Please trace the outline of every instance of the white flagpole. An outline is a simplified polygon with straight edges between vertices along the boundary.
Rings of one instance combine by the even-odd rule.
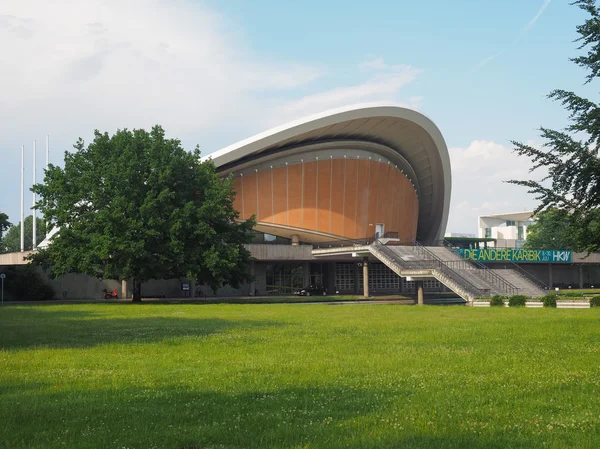
[[[32,248],[34,251],[37,246],[36,221],[37,215],[35,206],[36,200],[36,194],[37,193],[33,192],[33,209],[32,213],[33,221]],[[36,142],[34,139],[33,144],[33,185],[37,184],[36,183]]]
[[[20,249],[23,253],[25,242],[24,244],[25,238],[24,240],[25,235],[24,218],[24,169],[25,171],[24,164],[24,145],[22,145],[21,170],[21,203],[20,226]]]
[[[46,135],[46,171],[48,170],[49,164],[49,135]],[[47,239],[48,235],[48,224],[46,221],[45,226],[45,236]]]

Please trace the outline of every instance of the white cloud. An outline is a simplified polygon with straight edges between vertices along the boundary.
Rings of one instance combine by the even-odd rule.
[[[224,119],[249,113],[256,104],[253,94],[258,91],[275,91],[295,88],[315,80],[320,74],[320,70],[310,66],[263,61],[244,47],[242,38],[231,31],[224,19],[212,10],[191,2],[154,0],[142,2],[131,0],[118,1],[96,0],[92,1],[26,1],[3,3],[0,13],[0,40],[3,44],[3,56],[0,60],[0,85],[4,87],[0,100],[0,119],[22,124],[24,128],[42,127],[56,133],[80,132],[95,127],[113,129],[117,126],[150,126],[155,123],[162,123],[172,132],[209,129]]]
[[[534,26],[550,3],[551,3],[551,0],[544,0],[540,8],[536,14],[525,26],[520,33],[518,33],[513,42],[513,45],[519,42],[522,37]],[[477,71],[491,62],[504,52],[500,51],[487,57],[478,62],[473,68],[472,71]]]
[[[361,83],[344,87],[339,87],[305,96],[299,100],[291,101],[281,107],[278,117],[295,118],[333,108],[356,103],[379,101],[393,101],[417,109],[422,103],[423,98],[418,96],[411,96],[407,102],[399,102],[397,98],[399,91],[405,86],[413,82],[422,71],[409,65],[386,65],[382,58],[359,64],[359,69],[373,72],[369,78]]]
[[[42,142],[44,134],[51,133],[51,162],[60,162],[62,151],[71,147],[79,136],[89,141],[94,129],[112,132],[118,128],[147,128],[157,123],[163,125],[170,136],[180,137],[187,149],[200,142],[203,150],[214,150],[260,131],[267,125],[277,125],[301,115],[358,102],[391,101],[400,102],[399,90],[417,77],[421,70],[409,66],[388,64],[380,58],[356,68],[357,75],[363,71],[364,81],[346,87],[317,90],[315,80],[322,84],[326,68],[299,61],[270,61],[248,48],[243,30],[201,3],[182,0],[119,0],[63,0],[47,1],[21,0],[0,4],[0,40],[3,52],[0,61],[0,154],[3,158],[0,166],[3,194],[0,198],[0,210],[8,212],[11,218],[18,216],[20,145],[26,143],[26,179],[30,179],[30,151],[32,138]],[[405,103],[412,107],[421,107],[422,97],[413,96]],[[335,82],[335,74],[329,75],[325,82]],[[312,93],[298,99],[298,92]],[[42,172],[39,156],[38,181]]]
[[[478,63],[473,69],[473,71],[480,69],[492,61],[499,56],[502,52],[498,52],[485,58]]]
[[[504,183],[511,179],[541,179],[544,175],[544,171],[529,172],[531,165],[529,159],[517,155],[513,152],[511,147],[491,141],[474,140],[465,148],[449,148],[452,168],[453,185],[448,227],[448,232],[463,232],[476,233],[477,225],[477,216],[485,214],[511,212],[534,209],[537,205],[532,195],[528,194],[526,188]],[[527,142],[532,146],[536,142]]]
[[[359,65],[359,69],[362,71],[367,71],[376,70],[387,69],[389,66],[385,63],[383,58],[380,57],[373,60],[366,61],[360,64]]]
[[[530,20],[524,28],[525,32],[531,29],[535,24],[541,16],[545,10],[551,2],[551,0],[544,0],[543,4],[542,5],[535,16]]]

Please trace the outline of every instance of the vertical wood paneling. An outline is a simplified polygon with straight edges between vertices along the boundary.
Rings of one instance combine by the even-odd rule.
[[[297,164],[288,166],[288,215],[289,219],[288,224],[294,227],[302,227],[302,164]]]
[[[316,222],[317,214],[316,207],[317,169],[317,161],[312,162],[304,162],[304,177],[303,186],[304,190],[303,201],[303,223],[302,227],[306,229],[317,229]]]
[[[358,160],[347,158],[346,162],[344,200],[342,220],[343,226],[343,231],[341,235],[354,237],[356,229],[356,211],[357,187],[358,165]]]
[[[253,174],[248,174],[242,177],[244,197],[244,211],[246,219],[256,214],[257,199],[256,182],[256,173],[251,173]]]
[[[346,159],[334,159],[332,162],[333,166],[332,181],[331,222],[330,232],[335,235],[343,235],[344,217],[343,218],[344,208],[345,171]]]
[[[381,179],[381,172],[380,174],[381,163],[374,161],[369,161],[368,164],[369,168],[368,201],[368,206],[367,221],[365,231],[367,235],[374,235],[376,228],[376,222],[382,222],[378,220],[376,216],[379,187]]]
[[[375,220],[379,223],[385,223],[385,230],[387,233],[388,229],[391,224],[387,219],[387,210],[392,206],[392,190],[389,181],[390,165],[383,163],[379,164],[379,180],[377,194],[377,203],[375,216],[376,216]]]
[[[332,160],[320,160],[318,163],[318,181],[317,204],[317,230],[320,232],[330,233],[329,224],[330,226],[330,201],[332,188],[331,187],[331,180],[332,174],[331,172]]]
[[[272,211],[273,206],[271,190],[271,175],[270,170],[257,172],[258,196],[258,221],[272,222],[273,210]]]
[[[287,225],[287,215],[286,210],[287,206],[286,187],[286,168],[283,167],[272,169],[273,187],[273,191],[274,195],[273,200],[273,222],[278,224]]]
[[[236,193],[233,205],[236,211],[237,210],[240,214],[240,218],[245,218],[241,216],[242,212],[242,191],[241,180],[242,178],[238,176],[234,180],[234,189]]]
[[[350,159],[337,159],[307,162],[253,173],[235,179],[234,184],[237,194],[233,204],[245,220],[259,211],[258,221],[292,226],[352,238],[363,238],[374,234],[376,223],[385,223],[385,231],[398,232],[401,239],[415,238],[418,221],[418,200],[409,180],[393,166],[377,161]]]
[[[374,234],[374,223],[372,227],[368,226],[369,222],[368,219],[370,188],[369,190],[370,176],[370,162],[367,160],[358,160],[358,173],[356,199],[356,224],[354,234],[358,238],[365,237]]]

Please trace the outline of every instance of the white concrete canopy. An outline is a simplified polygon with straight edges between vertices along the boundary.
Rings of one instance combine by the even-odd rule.
[[[346,141],[371,142],[388,147],[395,152],[410,165],[416,177],[414,181],[419,198],[419,214],[417,238],[425,242],[433,242],[442,239],[447,225],[451,191],[451,171],[448,150],[442,134],[434,123],[424,115],[414,110],[392,104],[383,104],[377,103],[350,106],[328,111],[294,121],[261,133],[217,151],[205,157],[212,159],[219,170],[224,173],[234,172],[236,168],[251,161],[258,163],[260,159],[274,153],[281,154],[304,145],[342,140]]]

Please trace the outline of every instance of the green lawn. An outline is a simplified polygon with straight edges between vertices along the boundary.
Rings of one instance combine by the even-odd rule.
[[[600,440],[600,308],[579,310],[351,305],[245,305],[86,304],[45,306],[6,306],[0,309],[0,447],[7,448],[478,448],[599,448]]]

